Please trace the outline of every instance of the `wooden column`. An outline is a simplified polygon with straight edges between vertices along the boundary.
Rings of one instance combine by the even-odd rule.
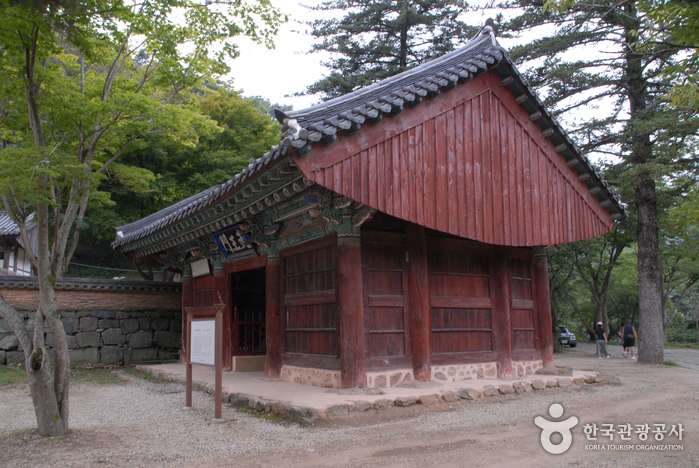
[[[181,355],[180,353],[181,362],[186,363],[186,358],[187,348],[186,344],[189,337],[189,330],[187,327],[187,308],[191,306],[191,290],[190,267],[186,264],[183,269],[182,288],[182,326],[181,349]]]
[[[214,303],[219,303],[227,305],[222,311],[222,326],[223,334],[222,339],[223,367],[231,370],[232,364],[231,333],[231,319],[230,288],[228,275],[224,272],[223,265],[219,259],[214,264],[213,287],[213,299]]]
[[[406,228],[408,248],[408,294],[410,338],[414,375],[416,380],[425,381],[431,381],[430,351],[431,319],[431,307],[425,231],[423,226],[407,223]]]
[[[266,286],[265,290],[266,296],[266,346],[265,377],[271,378],[275,378],[279,377],[281,369],[281,351],[282,347],[281,320],[281,316],[282,312],[281,307],[280,289],[281,276],[280,259],[278,253],[268,253],[265,275]]]
[[[364,333],[364,318],[362,286],[361,253],[361,245],[358,233],[338,236],[337,259],[337,277],[339,320],[339,341],[342,388],[361,387],[366,387],[366,367]]]
[[[543,363],[544,367],[554,367],[553,346],[553,329],[550,296],[550,288],[547,264],[547,258],[543,248],[535,249],[535,254],[533,262],[533,277],[535,290],[537,321],[538,334],[540,338],[540,344]]]
[[[498,373],[498,378],[513,378],[512,353],[512,335],[510,274],[507,254],[501,247],[494,247],[493,254],[492,289],[491,294],[494,304],[492,311],[493,329],[495,333],[495,349],[497,353]]]

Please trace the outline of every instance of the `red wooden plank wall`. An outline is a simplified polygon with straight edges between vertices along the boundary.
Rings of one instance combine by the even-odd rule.
[[[285,353],[328,356],[337,357],[338,351],[336,294],[335,293],[335,250],[334,245],[283,257],[284,295],[283,299],[285,315],[284,329],[285,339]]]
[[[510,258],[511,293],[512,299],[511,319],[513,339],[513,349],[518,350],[526,349],[531,350],[536,349],[535,311],[534,308],[532,283],[531,260],[522,258]]]
[[[456,251],[447,249],[439,249],[439,242],[428,242],[428,265],[430,277],[431,309],[431,354],[493,351],[492,309],[489,260],[487,256],[473,252]]]
[[[191,280],[191,307],[206,307],[213,306],[213,276],[205,276],[199,277]]]
[[[366,350],[368,358],[404,357],[410,354],[407,299],[405,292],[407,288],[406,266],[404,260],[406,249],[404,245],[378,240],[374,242],[366,241],[362,242],[362,253],[364,292],[366,297],[365,320]]]
[[[317,142],[309,155],[293,159],[306,177],[330,189],[396,217],[430,228],[490,244],[514,246],[529,246],[555,244],[593,237],[609,231],[613,223],[596,198],[588,193],[586,184],[578,181],[575,171],[566,166],[564,157],[553,150],[553,145],[542,136],[541,130],[515,102],[511,92],[501,85],[499,77],[492,71],[484,75],[394,117],[362,130],[353,136],[342,134],[337,142],[327,147]]]

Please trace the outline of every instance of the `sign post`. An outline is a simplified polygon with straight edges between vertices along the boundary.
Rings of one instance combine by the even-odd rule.
[[[222,370],[223,366],[222,355],[223,321],[223,310],[226,304],[214,304],[216,311],[215,320],[205,319],[193,319],[194,308],[190,307],[185,308],[187,315],[187,330],[188,344],[185,351],[186,359],[186,409],[192,409],[192,390],[193,384],[192,363],[214,366],[215,370],[215,416],[212,422],[225,422],[222,418]]]

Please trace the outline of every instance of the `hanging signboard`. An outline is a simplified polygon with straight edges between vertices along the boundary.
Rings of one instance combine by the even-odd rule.
[[[216,324],[215,320],[193,320],[191,324],[191,363],[196,364],[215,365],[215,350],[216,336],[215,334]]]

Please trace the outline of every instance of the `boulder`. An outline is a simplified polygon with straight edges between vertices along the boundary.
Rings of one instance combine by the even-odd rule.
[[[10,366],[11,365],[15,366],[21,363],[23,366],[25,361],[24,357],[24,353],[19,351],[5,351],[5,361],[6,365]]]
[[[0,350],[0,365],[4,365],[6,361],[6,351],[2,350]]]
[[[354,411],[358,412],[362,412],[367,411],[372,408],[372,404],[370,402],[366,401],[351,401],[351,402],[354,406]],[[415,401],[417,401],[417,398],[415,398]]]
[[[546,380],[546,385],[547,387],[554,388],[558,386],[558,382],[554,379],[550,379]]]
[[[572,386],[572,382],[570,378],[557,378],[556,380],[558,387],[562,388],[566,388]]]
[[[500,394],[497,389],[497,388],[491,385],[487,385],[483,387],[483,395],[486,396],[496,396]]]

